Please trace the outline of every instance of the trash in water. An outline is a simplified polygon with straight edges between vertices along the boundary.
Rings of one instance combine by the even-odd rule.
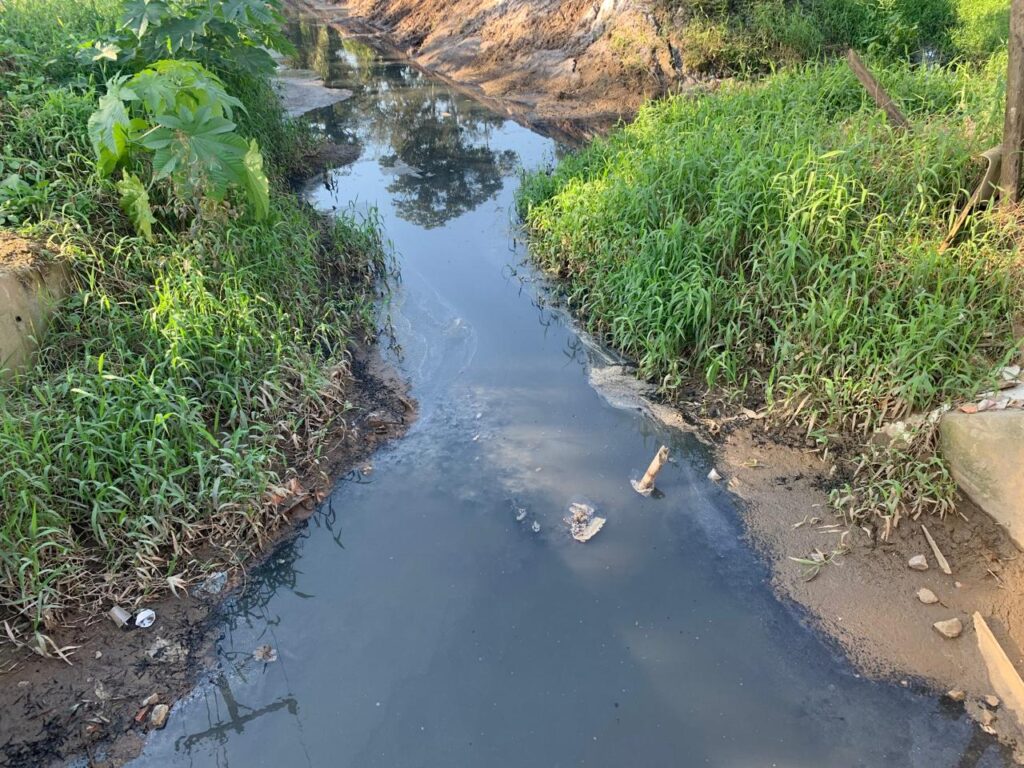
[[[117,627],[125,627],[132,615],[126,610],[119,606],[115,606],[108,611],[108,615]]]
[[[539,533],[541,530],[541,526],[539,522],[535,520],[532,524],[531,528],[534,533]]]
[[[722,479],[720,474],[718,473],[716,469],[712,468],[708,475],[707,474],[708,479],[714,482],[718,482]]]
[[[522,522],[526,517],[528,513],[526,508],[520,507],[515,510],[515,518],[516,522]]]
[[[578,502],[572,502],[569,508],[570,515],[564,519],[569,526],[570,532],[574,539],[581,542],[587,542],[602,529],[606,519],[594,515],[595,510],[592,506]]]
[[[217,571],[209,575],[200,587],[200,591],[213,595],[219,594],[224,588],[227,582],[227,571]]]
[[[137,614],[135,618],[135,627],[146,628],[152,626],[156,619],[156,615],[154,611],[150,609],[144,609]]]
[[[642,495],[647,496],[651,494],[654,489],[655,479],[670,455],[667,446],[662,445],[656,454],[642,478],[638,481],[634,479],[631,482],[633,488]]]
[[[253,658],[264,663],[269,663],[277,661],[278,655],[276,649],[269,645],[265,644],[258,647],[253,653]]]

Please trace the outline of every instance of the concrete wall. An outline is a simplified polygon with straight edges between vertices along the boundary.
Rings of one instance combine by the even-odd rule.
[[[940,450],[961,490],[1006,529],[1019,547],[1024,548],[1024,410],[1016,407],[975,413],[950,412],[943,417],[940,426]]]

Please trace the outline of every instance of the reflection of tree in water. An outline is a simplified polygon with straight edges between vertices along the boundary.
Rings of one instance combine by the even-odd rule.
[[[503,173],[514,167],[516,155],[509,151],[497,153],[489,147],[490,130],[495,122],[500,125],[500,120],[459,120],[458,104],[444,93],[438,98],[415,98],[395,105],[390,142],[393,152],[382,159],[383,165],[400,171],[389,187],[400,216],[425,228],[437,227],[473,209],[501,190]]]
[[[513,151],[495,151],[489,146],[493,130],[503,124],[505,120],[481,108],[466,107],[466,103],[407,63],[383,62],[366,44],[341,38],[335,30],[308,22],[296,22],[290,26],[290,35],[298,50],[294,60],[296,65],[315,70],[330,86],[351,88],[357,97],[312,114],[312,123],[339,144],[373,143],[390,149],[382,154],[381,164],[395,173],[389,189],[400,217],[423,227],[431,229],[467,212],[494,196],[502,187],[502,178],[514,172],[517,159]]]

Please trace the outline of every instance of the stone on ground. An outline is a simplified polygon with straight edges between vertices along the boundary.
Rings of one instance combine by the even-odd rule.
[[[963,630],[963,625],[959,617],[946,620],[939,621],[932,624],[935,630],[948,639],[954,639],[960,636]]]

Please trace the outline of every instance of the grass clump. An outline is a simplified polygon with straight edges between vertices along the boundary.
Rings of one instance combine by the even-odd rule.
[[[348,363],[352,345],[374,336],[373,303],[387,264],[376,222],[343,217],[327,223],[288,191],[284,179],[305,162],[310,134],[285,118],[266,77],[229,70],[221,73],[247,108],[238,130],[261,141],[272,180],[269,214],[260,222],[224,202],[176,228],[170,212],[153,243],[137,235],[120,206],[115,181],[98,175],[86,126],[108,73],[78,62],[75,41],[116,27],[120,3],[61,0],[7,0],[0,5],[0,120],[0,224],[45,245],[71,269],[77,289],[61,304],[33,367],[0,380],[0,615],[50,627],[70,610],[113,598],[134,601],[177,584],[207,567],[206,558],[236,559],[261,546],[282,518],[264,498],[288,467],[309,467],[328,435],[344,425],[352,379]]]
[[[656,380],[670,397],[694,380],[772,406],[776,415],[796,418],[823,443],[840,434],[867,434],[886,423],[972,393],[1018,350],[1012,326],[1024,298],[1016,219],[993,211],[977,217],[956,246],[942,252],[939,247],[954,214],[981,173],[975,154],[998,142],[1002,117],[1002,62],[987,70],[878,67],[879,78],[912,120],[912,132],[895,132],[844,65],[817,65],[783,72],[758,85],[727,84],[714,95],[674,98],[645,107],[633,124],[565,159],[554,171],[527,177],[519,201],[537,260],[565,280],[569,298],[594,332],[638,361],[640,375]],[[899,477],[865,465],[862,476],[885,479],[891,515],[926,485],[945,501],[952,490],[939,469],[917,477],[918,466]]]

